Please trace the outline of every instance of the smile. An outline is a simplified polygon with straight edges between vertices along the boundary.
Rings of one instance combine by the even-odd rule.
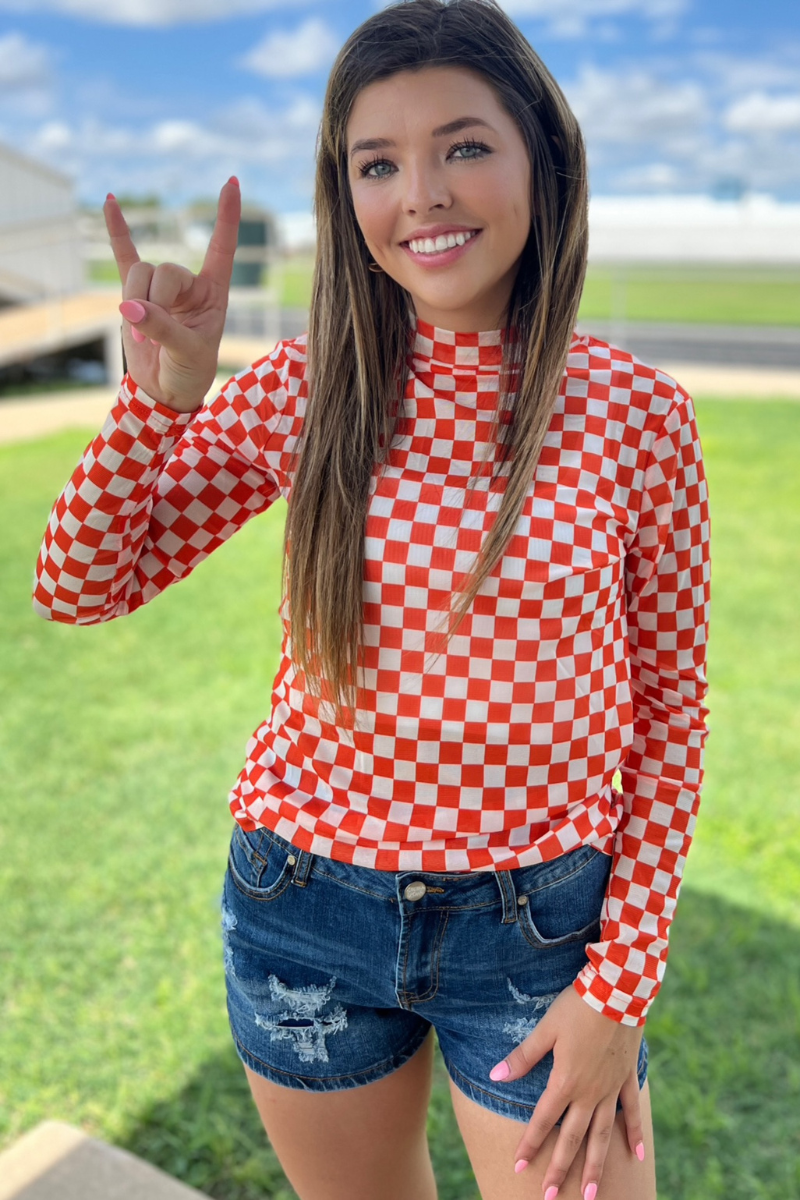
[[[482,230],[476,230],[465,233],[460,232],[447,235],[441,235],[435,239],[415,239],[407,243],[402,243],[403,248],[413,261],[425,266],[439,266],[446,265],[463,255],[478,237]]]

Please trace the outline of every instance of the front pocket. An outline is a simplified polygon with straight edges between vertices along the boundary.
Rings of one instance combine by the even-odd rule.
[[[254,900],[269,901],[278,897],[291,882],[296,859],[291,847],[285,847],[272,840],[264,830],[258,830],[248,834],[237,825],[233,832],[230,845],[228,863],[232,881],[240,892]]]
[[[600,932],[600,918],[609,878],[612,858],[595,849],[574,871],[565,870],[563,876],[543,886],[518,891],[518,919],[521,931],[531,945],[539,949],[550,949],[574,943],[584,943],[597,939]],[[584,847],[573,853],[581,857],[586,854],[588,848]],[[568,867],[569,854],[563,866]]]

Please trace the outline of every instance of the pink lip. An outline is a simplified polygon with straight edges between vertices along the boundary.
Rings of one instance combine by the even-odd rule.
[[[447,249],[443,251],[430,254],[415,254],[407,243],[403,243],[403,248],[414,262],[420,266],[430,268],[448,265],[464,254],[479,237],[482,231],[479,230],[462,245]]]

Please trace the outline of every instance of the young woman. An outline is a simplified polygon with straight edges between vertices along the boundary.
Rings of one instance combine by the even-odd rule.
[[[698,807],[706,717],[704,672],[709,594],[707,493],[692,401],[674,380],[611,345],[573,332],[587,261],[587,178],[582,134],[556,82],[495,0],[409,0],[376,13],[345,42],[329,77],[318,148],[315,207],[318,241],[309,328],[233,378],[206,407],[224,321],[240,208],[237,180],[227,182],[203,270],[141,263],[113,196],[104,209],[123,284],[127,369],[116,404],[54,508],[38,564],[34,607],[47,618],[87,625],[129,613],[190,572],[249,519],[286,497],[284,643],[269,716],[255,732],[229,803],[235,820],[221,906],[230,1026],[266,1131],[302,1200],[435,1200],[425,1128],[435,1028],[461,1129],[483,1199],[654,1200],[656,1190],[644,1023],[664,977],[669,933]]]

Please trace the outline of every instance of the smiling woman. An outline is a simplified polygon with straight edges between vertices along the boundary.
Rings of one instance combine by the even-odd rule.
[[[610,344],[574,333],[587,253],[587,180],[583,136],[558,84],[496,0],[400,0],[368,18],[341,47],[328,82],[318,145],[315,203],[318,237],[308,330],[233,377],[207,407],[199,400],[217,361],[242,201],[235,177],[225,185],[203,271],[140,262],[118,204],[109,195],[105,215],[123,282],[127,371],[115,407],[55,505],[37,564],[35,609],[48,618],[86,625],[130,613],[188,574],[218,546],[282,495],[289,501],[284,548],[283,645],[269,716],[255,732],[229,801],[234,820],[221,912],[229,1023],[267,1134],[301,1200],[435,1200],[436,1188],[425,1134],[434,1030],[450,1076],[453,1104],[484,1200],[655,1200],[655,1168],[644,1025],[665,973],[669,932],[698,807],[707,716],[705,666],[709,596],[708,499],[692,401],[674,380]]]
[[[526,143],[518,125],[501,104],[494,88],[475,70],[440,66],[400,72],[366,86],[355,100],[348,124],[350,184],[357,221],[376,263],[410,293],[417,315],[431,324],[458,331],[491,329],[502,323],[520,260],[531,231],[531,167]],[[477,128],[483,140],[458,135]],[[389,136],[368,137],[370,130],[380,130]]]

